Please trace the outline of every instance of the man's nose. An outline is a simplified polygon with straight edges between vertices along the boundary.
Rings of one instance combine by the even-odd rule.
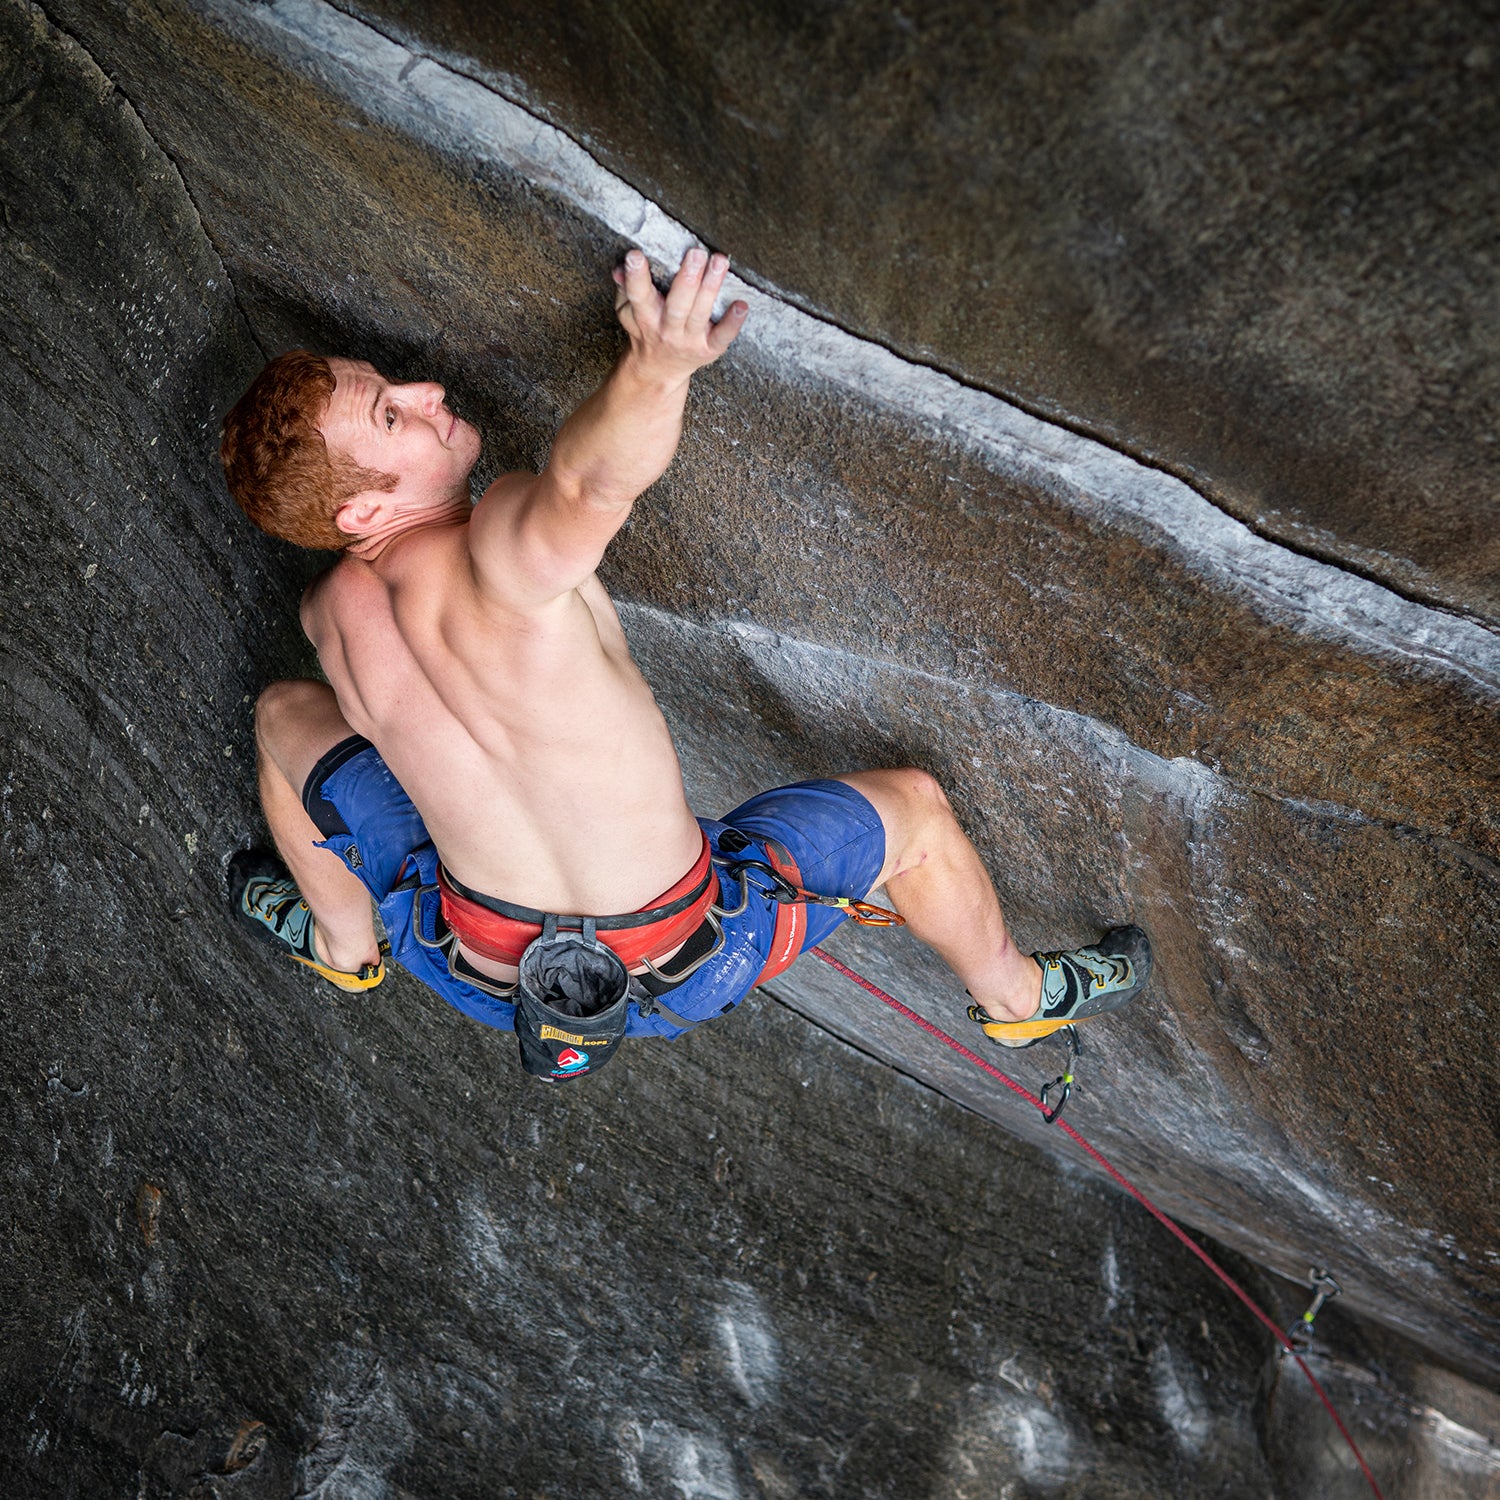
[[[433,415],[442,406],[445,399],[445,388],[435,382],[412,382],[403,387],[403,393],[426,415]]]

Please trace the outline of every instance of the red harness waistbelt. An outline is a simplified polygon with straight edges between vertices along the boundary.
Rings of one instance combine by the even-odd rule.
[[[720,890],[712,869],[710,844],[704,834],[700,855],[687,873],[646,907],[635,913],[596,918],[598,939],[617,953],[628,969],[647,959],[657,961],[676,949],[700,926]],[[443,917],[460,941],[475,953],[494,961],[515,966],[530,943],[539,936],[547,913],[505,903],[464,888],[439,866],[438,881]],[[563,917],[559,925],[569,929],[582,920],[578,917]]]

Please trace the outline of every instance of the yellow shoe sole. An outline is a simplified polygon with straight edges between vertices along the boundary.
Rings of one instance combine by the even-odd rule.
[[[317,974],[340,989],[349,992],[363,992],[377,987],[386,977],[385,955],[387,951],[387,945],[381,944],[381,958],[375,965],[366,965],[356,972],[340,971],[299,955],[290,955],[294,961],[311,969]]]

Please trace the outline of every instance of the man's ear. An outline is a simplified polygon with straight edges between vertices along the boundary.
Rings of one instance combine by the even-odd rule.
[[[379,491],[365,491],[344,501],[334,513],[334,523],[338,530],[352,537],[361,537],[371,534],[386,517],[391,498],[388,493]]]

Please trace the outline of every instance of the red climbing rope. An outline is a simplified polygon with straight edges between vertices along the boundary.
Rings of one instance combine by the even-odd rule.
[[[1384,1500],[1381,1490],[1355,1442],[1329,1398],[1284,1331],[1259,1306],[1231,1276],[1065,1120],[1052,1121],[1183,1244],[1269,1329],[1304,1374],[1353,1454],[1377,1499]],[[1013,1091],[1045,1116],[1049,1112],[1041,1099],[921,1015],[903,1004],[821,948],[810,949],[814,955]]]

